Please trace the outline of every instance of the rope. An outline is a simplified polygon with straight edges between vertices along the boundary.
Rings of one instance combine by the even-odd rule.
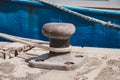
[[[30,39],[21,37],[15,36],[13,37],[26,41],[34,43],[43,44],[49,45],[49,42],[40,40]]]
[[[71,10],[66,8],[53,3],[43,0],[32,0],[35,1],[42,2],[43,3],[51,6],[63,11],[68,13],[79,17],[87,21],[94,22],[94,23],[98,23],[109,28],[115,29],[115,30],[119,31],[120,30],[120,26],[112,23],[110,21],[106,22],[92,17],[87,16],[77,12]]]
[[[44,44],[40,45],[39,44],[32,42],[23,40],[17,37],[3,33],[0,33],[0,37],[13,41],[25,44],[26,45],[27,45],[40,48],[51,51],[56,52],[67,52],[71,50],[71,47],[63,48],[56,48],[50,47],[47,45],[42,45]]]

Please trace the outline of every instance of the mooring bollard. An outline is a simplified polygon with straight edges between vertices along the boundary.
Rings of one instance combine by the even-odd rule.
[[[70,41],[70,37],[75,33],[75,26],[73,24],[67,23],[48,23],[44,25],[42,31],[45,36],[49,37],[50,41],[50,45],[49,45],[51,49],[61,49],[61,47],[63,51],[59,51],[59,52],[55,50],[49,51],[49,53],[44,55],[45,56],[41,56],[33,60],[29,61],[29,65],[32,67],[40,68],[51,69],[67,70],[72,70],[80,66],[85,62],[85,58],[84,56],[80,56],[79,54],[79,56],[74,53],[71,53]],[[65,51],[63,50],[66,49]]]
[[[42,31],[45,36],[49,37],[50,41],[50,47],[57,48],[69,48],[70,46],[70,39],[71,35],[73,35],[75,31],[75,28],[73,24],[63,23],[47,23],[49,24],[45,24],[43,27],[43,30]],[[50,51],[51,55],[53,55],[57,54],[55,55],[59,54],[70,53],[70,51],[64,52],[56,52]]]

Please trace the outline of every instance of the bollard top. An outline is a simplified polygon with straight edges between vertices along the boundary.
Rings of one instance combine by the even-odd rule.
[[[48,23],[44,25],[43,24],[43,28],[42,31],[44,35],[50,38],[59,39],[69,39],[71,36],[72,35],[75,33],[75,26],[73,24],[69,23]]]

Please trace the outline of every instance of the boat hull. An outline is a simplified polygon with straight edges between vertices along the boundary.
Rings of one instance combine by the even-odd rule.
[[[76,16],[57,9],[53,7],[43,4],[39,2],[25,1],[19,1],[5,0],[1,0],[0,3],[0,32],[9,34],[17,36],[35,39],[39,39],[48,41],[49,39],[43,35],[41,30],[43,25],[46,23],[54,22],[71,23],[75,25],[76,27],[76,33],[72,36],[71,40],[71,44],[75,46],[80,46],[85,47],[83,46],[96,47],[115,48],[120,48],[120,31],[117,31],[106,27],[96,23],[90,22],[87,21],[81,18]],[[104,21],[110,21],[116,24],[120,25],[120,11],[101,10],[85,8],[80,8],[64,6],[65,7],[74,11],[96,18],[100,19]],[[1,41],[5,40],[1,38],[0,38]]]

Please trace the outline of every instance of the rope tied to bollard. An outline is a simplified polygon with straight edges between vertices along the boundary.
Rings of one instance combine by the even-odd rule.
[[[120,26],[112,23],[110,21],[106,22],[102,20],[98,19],[88,16],[85,15],[71,10],[67,8],[60,6],[54,3],[43,0],[31,0],[34,1],[41,2],[45,4],[49,5],[58,9],[68,13],[79,17],[87,21],[94,22],[94,23],[98,23],[109,28],[119,31],[120,30]]]
[[[30,45],[28,46],[35,47],[42,48],[42,49],[51,51],[56,52],[66,52],[71,50],[71,47],[63,48],[59,48],[49,47],[48,44],[43,44],[45,45],[41,44],[42,45],[35,43],[37,42],[35,42],[31,40],[26,40],[19,37],[14,36],[3,33],[0,33],[0,37],[13,41],[25,44],[26,45]]]

